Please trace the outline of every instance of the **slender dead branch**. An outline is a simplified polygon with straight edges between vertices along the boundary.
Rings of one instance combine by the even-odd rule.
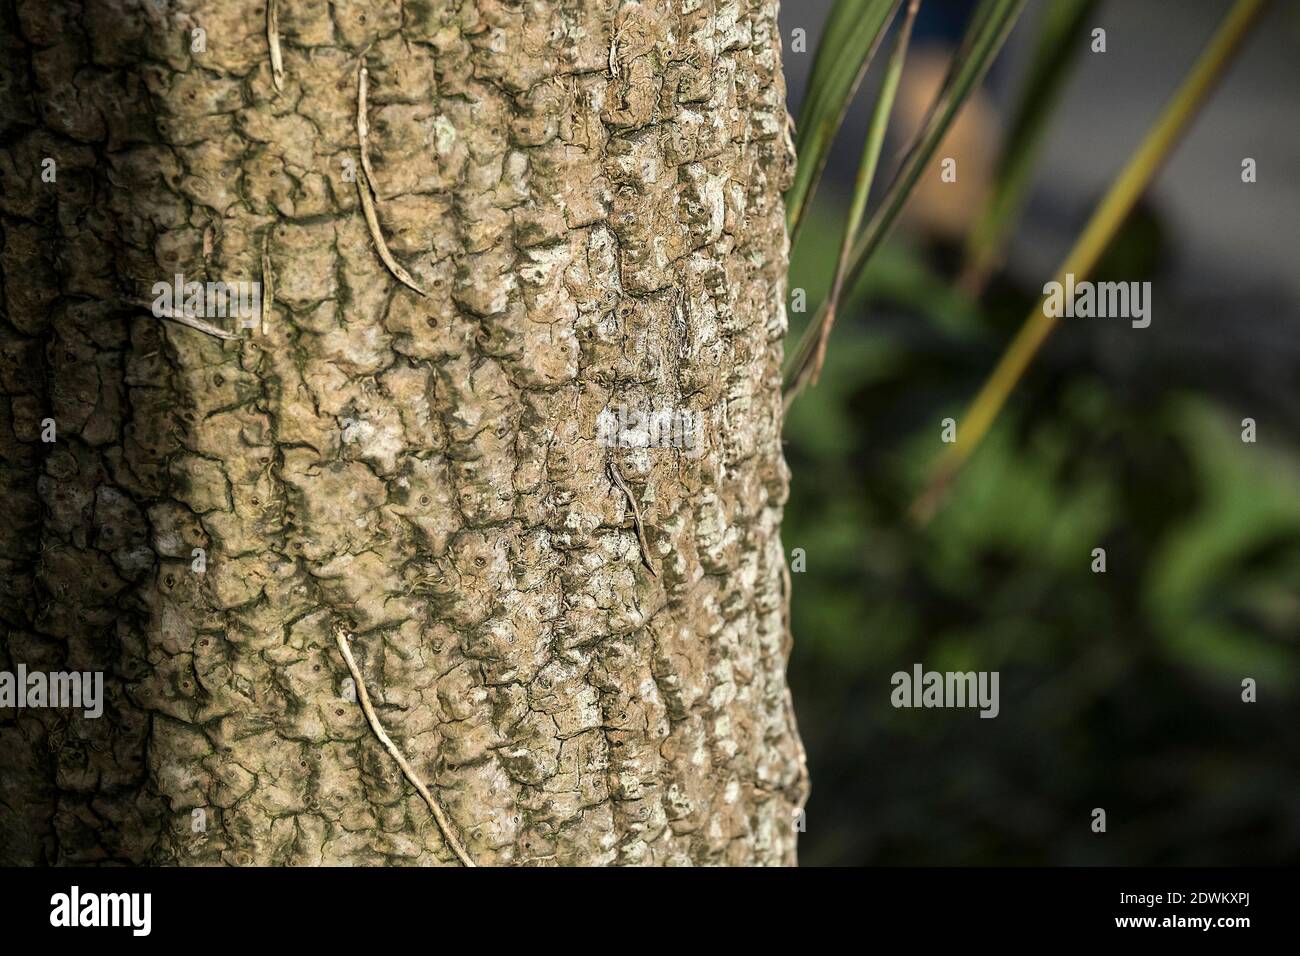
[[[358,190],[366,221],[380,258],[393,275],[405,285],[422,296],[427,294],[409,273],[392,255],[381,232],[375,207],[374,199],[377,194],[372,195],[375,179],[369,156],[369,134],[367,118],[368,73],[364,53],[360,59],[358,71],[358,89],[356,122],[362,173],[357,179]]]
[[[270,228],[264,233],[261,253],[262,285],[261,307],[259,320],[260,324],[260,335],[266,335],[268,321],[274,305],[274,280],[269,253],[269,244]]]
[[[643,522],[637,501],[635,497],[624,480],[616,464],[612,460],[608,464],[608,469],[612,479],[628,500],[639,545],[643,564],[652,577],[657,577],[657,573],[650,561],[649,554],[649,545],[644,530]]]
[[[267,13],[267,36],[272,72],[273,85],[278,92],[283,90],[284,80],[284,74],[279,35],[278,16],[278,0],[268,0]]]
[[[358,62],[358,98],[356,122],[362,167],[372,190],[375,178],[369,155],[368,98],[368,69],[366,65],[366,58],[369,51],[369,47],[362,54]]]
[[[381,743],[428,806],[446,842],[464,866],[470,867],[476,866],[457,836],[449,819],[440,805],[384,730],[373,708],[361,673],[348,645],[348,634],[340,627],[335,627],[336,642],[355,683],[358,700],[372,730]]]
[[[612,78],[616,79],[620,77],[621,73],[621,68],[619,59],[618,43],[622,27],[619,23],[613,27],[611,41],[608,54],[608,75]]]
[[[159,318],[166,319],[223,340],[239,340],[240,336],[182,312],[171,310],[160,310],[155,308],[152,303],[140,302],[139,306]]]

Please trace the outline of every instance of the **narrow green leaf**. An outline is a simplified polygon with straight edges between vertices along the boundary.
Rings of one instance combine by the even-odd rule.
[[[793,243],[802,224],[804,215],[826,163],[831,145],[886,30],[902,0],[837,0],[827,20],[815,57],[797,128],[796,151],[798,162],[794,180],[786,195],[787,225]]]
[[[872,219],[855,245],[847,281],[850,287],[855,284],[870,257],[891,228],[921,174],[945,136],[966,100],[982,81],[1023,9],[1027,0],[981,0],[975,12],[943,85],[919,133]]]
[[[1009,229],[1022,210],[1046,130],[1075,60],[1086,44],[1083,31],[1099,4],[1099,0],[1057,0],[1046,8],[1034,56],[1023,80],[1022,89],[1009,131],[1003,143],[993,186],[967,240],[961,287],[972,295],[978,295],[991,271],[996,268]]]
[[[981,0],[974,12],[935,101],[874,214],[853,245],[843,283],[847,289],[855,288],[868,261],[890,229],[919,178],[970,94],[979,86],[1023,9],[1027,0]],[[807,326],[795,351],[796,361],[801,361],[823,336],[829,313],[822,309]]]
[[[899,30],[873,111],[861,158],[831,289],[813,324],[820,329],[817,339],[805,338],[793,363],[785,396],[786,408],[806,384],[816,384],[824,360],[826,347],[844,286],[844,281],[854,240],[860,230],[896,96],[914,22],[921,0],[909,0],[907,11]]]
[[[1268,0],[1237,0],[1192,69],[1111,186],[1059,268],[1054,281],[1064,284],[1067,274],[1080,282],[1088,277],[1138,201],[1212,93],[1266,7]],[[911,508],[913,518],[922,524],[932,517],[964,462],[977,449],[1044,342],[1055,327],[1057,319],[1043,308],[1043,300],[1039,300],[962,416],[962,441],[949,445],[939,459],[926,486]]]

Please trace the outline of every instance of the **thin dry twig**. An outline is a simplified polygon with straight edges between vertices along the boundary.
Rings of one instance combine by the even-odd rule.
[[[267,13],[267,37],[271,64],[273,84],[277,92],[282,91],[284,83],[284,74],[279,35],[278,16],[278,0],[268,0]]]
[[[616,79],[620,77],[621,73],[621,69],[619,61],[618,42],[621,30],[621,25],[615,25],[613,29],[608,56],[608,73],[610,77]]]
[[[140,307],[147,310],[156,317],[169,320],[223,340],[239,340],[240,336],[182,312],[178,312],[171,310],[158,310],[150,303],[140,302]]]
[[[373,184],[375,178],[369,155],[368,98],[368,68],[365,63],[370,47],[366,47],[358,61],[358,100],[356,121],[362,166],[369,184]]]
[[[608,469],[612,479],[628,500],[631,510],[635,530],[638,540],[643,564],[653,578],[658,576],[649,558],[649,545],[644,530],[643,522],[637,501],[633,494],[624,480],[616,464],[611,460],[608,464]]]
[[[423,297],[426,293],[409,273],[392,255],[381,232],[374,203],[374,173],[370,163],[367,112],[368,73],[364,52],[359,62],[358,82],[357,116],[356,121],[362,173],[356,180],[366,222],[380,257],[384,264],[397,279]]]
[[[384,730],[371,704],[363,678],[348,645],[348,635],[342,627],[335,627],[336,642],[354,680],[360,705],[373,732],[398,765],[407,779],[426,802],[446,842],[464,866],[470,867],[476,866],[460,841],[443,809]]]
[[[266,335],[268,321],[274,305],[274,280],[269,253],[269,241],[270,231],[269,228],[263,236],[261,256],[262,278],[262,290],[260,316],[260,335]]]

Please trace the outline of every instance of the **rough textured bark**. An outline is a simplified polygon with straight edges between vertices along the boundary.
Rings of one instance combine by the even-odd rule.
[[[788,481],[779,441],[786,240],[780,194],[791,174],[775,0],[534,0],[278,1],[283,87],[277,91],[262,0],[5,0],[1,188],[2,367],[4,667],[105,669],[110,703],[99,721],[50,710],[0,711],[0,854],[7,863],[455,864],[445,839],[350,697],[334,631],[346,628],[380,721],[439,800],[477,864],[793,863],[793,814],[806,782],[784,675],[788,646],[779,523]],[[201,281],[275,281],[267,325],[228,342],[159,318],[134,304],[176,273]],[[599,412],[618,405],[699,411],[707,423],[705,450],[608,448],[596,439]],[[367,64],[369,147],[378,224],[394,258],[427,294],[405,287],[382,262],[359,203],[358,70]],[[649,554],[642,550],[611,463],[637,501]],[[39,440],[44,417],[57,421],[57,442]],[[42,158],[57,160],[57,182],[42,182]],[[191,570],[192,549],[205,549],[206,572]]]

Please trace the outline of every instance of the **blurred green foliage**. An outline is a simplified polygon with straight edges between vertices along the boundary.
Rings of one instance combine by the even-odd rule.
[[[1161,313],[1151,331],[1082,320],[1060,328],[928,528],[916,529],[905,515],[939,449],[941,418],[957,417],[1039,291],[996,278],[978,308],[955,291],[945,257],[910,247],[901,238],[880,248],[837,328],[821,382],[792,405],[784,431],[793,480],[784,533],[786,549],[805,548],[808,570],[794,575],[792,685],[814,780],[800,856],[804,864],[1196,864],[1295,863],[1300,856],[1300,457],[1296,429],[1267,402],[1248,400],[1235,376],[1181,365],[1166,336],[1145,333],[1180,322],[1174,283],[1157,283]],[[890,675],[919,661],[932,670],[1000,670],[1001,715],[988,721],[972,710],[895,710],[889,705]],[[791,286],[807,289],[809,313],[792,316],[792,342],[826,290],[836,253],[839,221],[830,200],[813,208],[792,264]],[[1162,276],[1165,234],[1153,214],[1139,209],[1099,272],[1138,279]],[[1242,443],[1240,420],[1250,414],[1260,422],[1258,443]],[[1108,833],[1090,831],[1092,808],[1107,809]],[[1258,703],[1241,702],[1241,680],[1258,681]],[[1107,573],[1090,571],[1095,547],[1106,548]]]

